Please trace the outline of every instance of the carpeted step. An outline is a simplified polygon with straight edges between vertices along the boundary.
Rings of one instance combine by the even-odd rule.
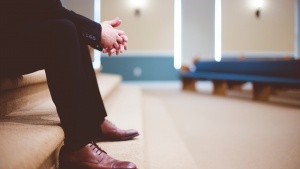
[[[64,135],[62,130],[59,124],[59,120],[54,109],[36,109],[32,108],[34,109],[16,111],[0,119],[0,152],[1,156],[0,161],[0,169],[26,169],[49,168],[55,168],[56,152],[57,147],[61,145]],[[51,107],[51,101],[44,105]]]
[[[46,94],[47,96],[47,91],[48,87],[46,83],[46,79],[45,72],[43,71],[38,71],[33,73],[25,75],[19,77],[7,78],[1,78],[0,81],[0,117],[8,114],[22,107],[27,105],[27,106],[35,104],[39,104],[39,100],[34,99],[34,98],[38,98],[45,97]]]
[[[142,103],[142,93],[140,88],[138,87],[127,85],[121,85],[105,102],[106,108],[108,115],[107,119],[111,120],[114,123],[119,127],[123,129],[136,129],[139,131],[140,135],[136,138],[132,140],[128,141],[116,142],[99,142],[98,145],[108,152],[108,154],[117,159],[121,160],[125,160],[134,162],[140,169],[145,169],[144,162],[144,141],[143,126]]]
[[[29,74],[18,77],[6,78],[1,78],[0,81],[0,92],[4,91],[18,88],[35,84],[47,82],[46,81],[45,71],[41,70]]]
[[[145,136],[145,145],[146,161],[145,168],[150,169],[170,169],[174,168],[179,169],[196,169],[198,168],[192,156],[188,150],[184,142],[179,134],[176,129],[171,118],[166,109],[163,102],[157,97],[152,96],[144,94],[143,100],[144,112],[144,126],[146,135]]]
[[[47,96],[34,98],[34,101],[38,100],[41,104],[27,105],[18,110],[14,111],[6,116],[0,118],[0,156],[1,154],[0,163],[0,169],[52,169],[56,168],[57,157],[57,153],[64,137],[63,131],[59,125],[60,123],[53,103],[48,90],[44,90],[49,93]],[[99,74],[98,79],[101,93],[104,99],[107,99],[109,94],[112,93],[121,81],[121,77],[117,75],[113,75]]]
[[[98,74],[97,75],[97,79],[99,86],[100,91],[103,99],[108,98],[109,95],[114,92],[114,91],[120,84],[122,80],[122,77],[120,75],[112,74],[100,73]]]
[[[21,76],[22,77],[8,78],[0,79],[0,117],[7,115],[15,110],[17,110],[25,106],[30,107],[36,105],[41,104],[42,99],[38,99],[40,98],[49,97],[49,92],[46,77],[44,71],[38,71],[33,73]],[[121,81],[121,76],[117,75],[109,74],[98,74],[98,79],[100,83],[102,96],[106,97],[111,93],[116,86],[118,86]],[[100,82],[105,81],[102,83]]]

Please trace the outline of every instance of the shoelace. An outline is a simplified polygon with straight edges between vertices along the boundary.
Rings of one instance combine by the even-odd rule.
[[[95,142],[91,142],[89,146],[91,147],[94,146],[93,150],[97,149],[96,150],[96,152],[99,156],[102,152],[103,153],[107,154],[107,152],[106,152],[98,146]]]

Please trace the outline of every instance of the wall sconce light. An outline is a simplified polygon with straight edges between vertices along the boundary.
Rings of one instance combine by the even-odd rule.
[[[256,12],[255,10],[255,15],[258,19],[260,17],[261,9],[263,5],[263,0],[255,0]]]
[[[130,0],[131,5],[134,9],[134,13],[136,16],[140,16],[141,12],[141,8],[145,5],[145,1],[147,0]]]
[[[135,9],[135,12],[134,12],[136,16],[139,16],[140,14],[140,9]]]
[[[260,16],[260,9],[257,9],[255,13],[256,17],[259,18]]]

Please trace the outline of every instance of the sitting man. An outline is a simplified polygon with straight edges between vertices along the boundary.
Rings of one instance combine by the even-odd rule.
[[[136,165],[130,162],[116,160],[111,157],[94,142],[96,140],[126,140],[131,139],[139,135],[136,130],[121,130],[104,118],[107,114],[100,94],[87,44],[110,55],[114,53],[118,54],[127,49],[127,36],[123,31],[115,29],[121,24],[121,20],[117,18],[99,24],[93,21],[64,8],[59,0],[4,0],[0,2],[0,19],[1,23],[0,32],[0,77],[13,76],[18,76],[36,71],[41,69],[45,69],[48,84],[52,99],[55,104],[65,135],[64,145],[60,151],[59,160],[61,169],[136,169]]]

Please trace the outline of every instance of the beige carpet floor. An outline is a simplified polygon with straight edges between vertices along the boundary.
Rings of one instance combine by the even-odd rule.
[[[300,169],[300,118],[299,95],[292,94],[288,96],[285,94],[281,97],[272,98],[270,102],[264,103],[252,101],[250,93],[246,92],[237,94],[233,93],[228,97],[220,97],[211,95],[210,92],[200,92],[196,93],[184,92],[177,90],[168,90],[148,89],[144,91],[144,95],[161,100],[174,123],[180,135],[196,162],[199,169]],[[293,101],[286,101],[285,97]]]
[[[111,95],[105,100],[105,105],[108,115],[107,119],[111,120],[115,124],[119,127],[123,129],[134,129],[138,130],[140,135],[134,139],[127,141],[105,142],[98,142],[99,146],[103,148],[109,155],[115,158],[120,160],[131,161],[135,163],[140,169],[145,169],[144,162],[144,136],[143,129],[142,98],[142,94],[141,90],[137,87],[133,86],[121,85],[113,91]]]
[[[172,120],[169,114],[166,110],[166,108],[161,99],[158,98],[158,97],[146,95],[144,93],[143,101],[143,105],[145,136],[145,145],[146,169],[196,169],[198,168],[193,157],[187,148],[183,140],[176,129]]]

